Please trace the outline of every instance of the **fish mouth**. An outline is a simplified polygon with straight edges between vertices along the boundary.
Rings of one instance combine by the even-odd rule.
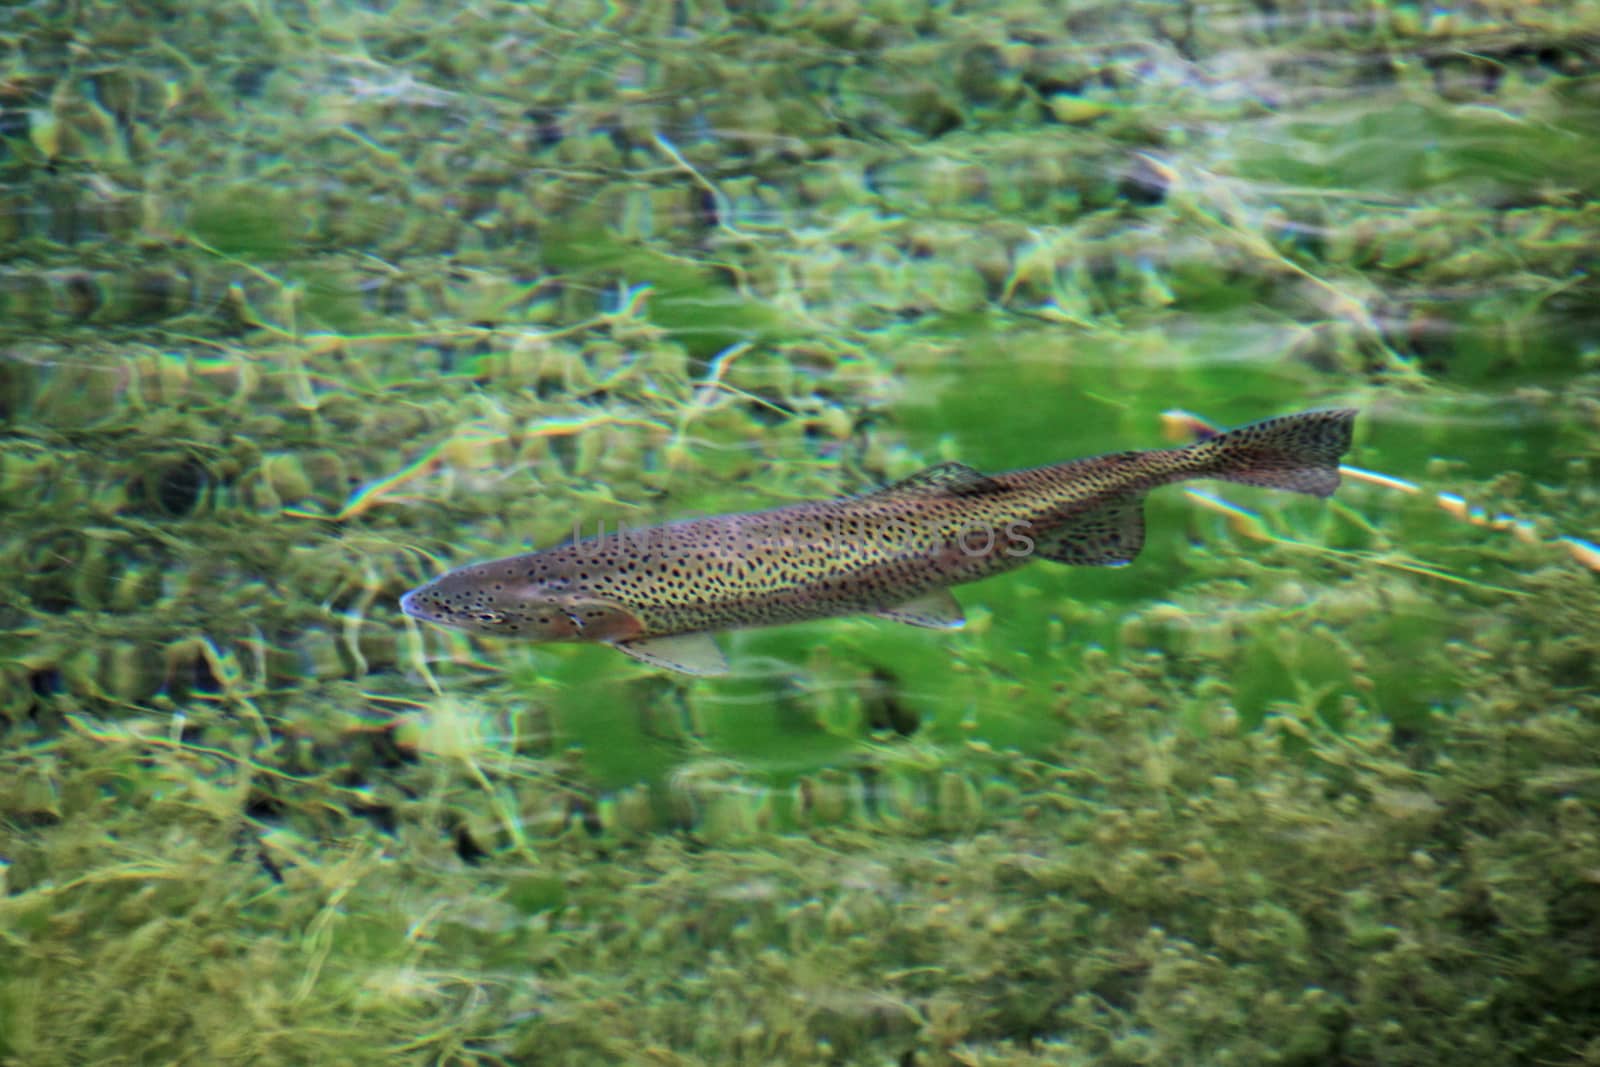
[[[447,598],[440,598],[431,585],[418,588],[401,597],[399,605],[405,615],[428,623],[482,633],[495,633],[495,628],[507,621],[507,614],[486,604],[474,603],[453,606]]]
[[[431,622],[443,621],[448,613],[441,610],[437,602],[431,600],[427,595],[427,588],[423,587],[409,592],[400,597],[399,605],[402,612],[409,617]]]

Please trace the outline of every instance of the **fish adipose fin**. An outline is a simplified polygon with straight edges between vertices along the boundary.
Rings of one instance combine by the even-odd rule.
[[[956,629],[965,625],[965,616],[960,604],[948,590],[937,590],[906,602],[874,612],[879,617],[931,629]]]
[[[723,653],[708,633],[693,633],[620,642],[615,643],[613,647],[646,664],[694,676],[712,676],[729,674],[729,667]]]
[[[1142,496],[1107,503],[1091,511],[1075,515],[1042,535],[1035,533],[1034,554],[1042,558],[1077,566],[1120,566],[1130,563],[1139,553],[1145,540],[1145,527]]]
[[[1003,487],[993,479],[971,467],[958,462],[947,462],[925,468],[906,478],[864,495],[868,497],[915,494],[944,494],[960,496],[979,495],[1002,491]]]

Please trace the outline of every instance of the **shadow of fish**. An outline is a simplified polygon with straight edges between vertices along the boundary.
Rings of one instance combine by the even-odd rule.
[[[1144,543],[1143,497],[1159,485],[1194,479],[1217,479],[1326,497],[1339,485],[1339,459],[1349,449],[1356,410],[1315,411],[1269,419],[1180,448],[1122,452],[989,476],[956,462],[932,466],[896,484],[864,495],[617,531],[536,552],[459,568],[403,596],[400,607],[414,618],[475,633],[540,641],[603,642],[651,665],[697,675],[725,674],[728,664],[710,635],[718,631],[864,613],[935,629],[960,627],[965,618],[949,587],[1001,573],[1038,558],[1079,566],[1114,566],[1132,562]]]

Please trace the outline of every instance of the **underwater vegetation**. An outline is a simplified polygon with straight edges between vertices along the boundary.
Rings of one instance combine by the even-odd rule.
[[[189,4],[38,0],[0,14],[0,838],[0,1063],[881,1064],[1600,1064],[1600,486],[1600,282],[1600,4],[913,3]],[[942,462],[1000,471],[1320,406],[1363,409],[1344,488],[1326,505],[1233,486],[1154,493],[1144,553],[1127,569],[1030,568],[965,590],[968,627],[946,634],[855,617],[734,635],[735,676],[684,682],[600,648],[522,646],[418,627],[398,610],[400,594],[457,565],[557,544],[573,532],[862,493]]]

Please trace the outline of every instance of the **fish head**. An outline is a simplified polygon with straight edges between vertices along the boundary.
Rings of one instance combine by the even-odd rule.
[[[449,573],[405,594],[399,603],[404,614],[420,620],[476,634],[534,641],[619,641],[639,637],[646,630],[639,618],[620,603],[567,588],[564,583],[519,582],[472,567]]]

